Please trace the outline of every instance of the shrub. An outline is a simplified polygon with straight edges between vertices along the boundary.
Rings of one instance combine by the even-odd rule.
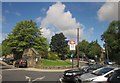
[[[54,60],[59,59],[58,55],[54,53],[48,53],[48,59],[50,60]]]

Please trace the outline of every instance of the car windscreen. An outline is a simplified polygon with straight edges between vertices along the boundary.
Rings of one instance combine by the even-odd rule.
[[[97,71],[92,73],[93,74],[99,76],[105,74],[110,71],[114,69],[115,68],[108,67],[107,68],[103,68]]]

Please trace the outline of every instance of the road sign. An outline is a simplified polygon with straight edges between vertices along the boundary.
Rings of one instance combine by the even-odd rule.
[[[75,50],[75,41],[74,40],[70,40],[69,44],[70,42],[70,50]]]

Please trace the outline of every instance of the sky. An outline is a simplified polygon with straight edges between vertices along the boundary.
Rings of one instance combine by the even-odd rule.
[[[98,40],[98,42],[102,47],[104,42],[102,41],[101,40],[101,36],[107,29],[109,25],[112,20],[116,20],[118,16],[118,8],[117,3],[113,2],[2,2],[2,39],[0,40],[4,40],[7,36],[8,34],[12,32],[12,30],[16,24],[17,23],[21,21],[27,20],[31,20],[30,19],[36,22],[38,27],[43,29],[42,30],[43,34],[42,35],[48,39],[48,42],[50,42],[51,37],[57,33],[58,33],[62,32],[67,38],[69,40],[75,40],[76,42],[77,36],[76,38],[77,32],[77,28],[79,28],[80,37],[80,41],[84,40],[84,39],[90,42],[93,41]]]

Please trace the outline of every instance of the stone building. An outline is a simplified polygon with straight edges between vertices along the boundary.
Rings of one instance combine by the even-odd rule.
[[[25,49],[23,53],[22,58],[23,58],[27,59],[28,65],[28,67],[35,67],[37,63],[38,63],[41,58],[40,54],[33,48],[27,48],[29,49]]]
[[[100,62],[103,62],[105,59],[105,49],[103,47],[101,50],[101,55],[99,59]]]

